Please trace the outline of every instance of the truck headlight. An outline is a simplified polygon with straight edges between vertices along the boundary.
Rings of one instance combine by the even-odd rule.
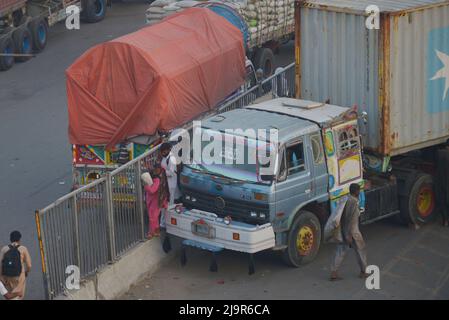
[[[184,207],[181,205],[176,205],[174,210],[175,210],[176,213],[180,214],[184,212]]]
[[[252,218],[257,218],[258,214],[257,216],[257,212],[251,211],[250,214]]]
[[[192,198],[188,195],[186,195],[185,198],[186,200],[190,201],[191,199]]]
[[[192,197],[191,196],[191,201],[194,202],[198,201],[197,200],[196,198]]]
[[[266,214],[265,213],[261,213],[259,216],[260,218],[265,219],[266,218]]]

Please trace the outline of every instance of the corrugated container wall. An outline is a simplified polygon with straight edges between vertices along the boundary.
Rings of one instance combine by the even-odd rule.
[[[368,124],[362,125],[365,147],[383,155],[395,155],[446,141],[449,137],[449,1],[425,0],[390,1],[372,0],[365,4],[361,1],[342,1],[318,0],[301,3],[300,28],[301,98],[324,102],[329,99],[332,104],[347,106],[355,105],[368,113]],[[367,17],[364,9],[369,4],[378,5],[381,10],[381,22],[379,30],[369,30],[365,24]],[[417,3],[422,7],[416,8]]]

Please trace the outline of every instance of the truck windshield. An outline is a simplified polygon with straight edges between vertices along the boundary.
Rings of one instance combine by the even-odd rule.
[[[275,171],[271,168],[274,164],[274,154],[272,146],[268,143],[242,137],[229,135],[215,132],[211,141],[202,141],[201,146],[201,158],[199,162],[192,153],[193,163],[186,166],[198,171],[238,182],[243,182],[269,184],[270,182],[261,181],[260,176]],[[203,133],[203,140],[205,136]]]

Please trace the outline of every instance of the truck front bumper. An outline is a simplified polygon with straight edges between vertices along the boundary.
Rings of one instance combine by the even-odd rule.
[[[275,245],[275,236],[271,223],[258,226],[232,221],[227,225],[223,219],[218,217],[216,214],[194,209],[192,210],[178,209],[174,206],[167,210],[166,217],[166,227],[167,233],[186,239],[225,249],[248,253],[255,253],[264,250],[273,248]]]

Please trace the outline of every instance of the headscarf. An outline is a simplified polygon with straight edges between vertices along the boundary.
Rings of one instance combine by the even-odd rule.
[[[145,185],[152,186],[153,184],[153,180],[150,174],[151,173],[146,172],[141,175],[141,178]]]

